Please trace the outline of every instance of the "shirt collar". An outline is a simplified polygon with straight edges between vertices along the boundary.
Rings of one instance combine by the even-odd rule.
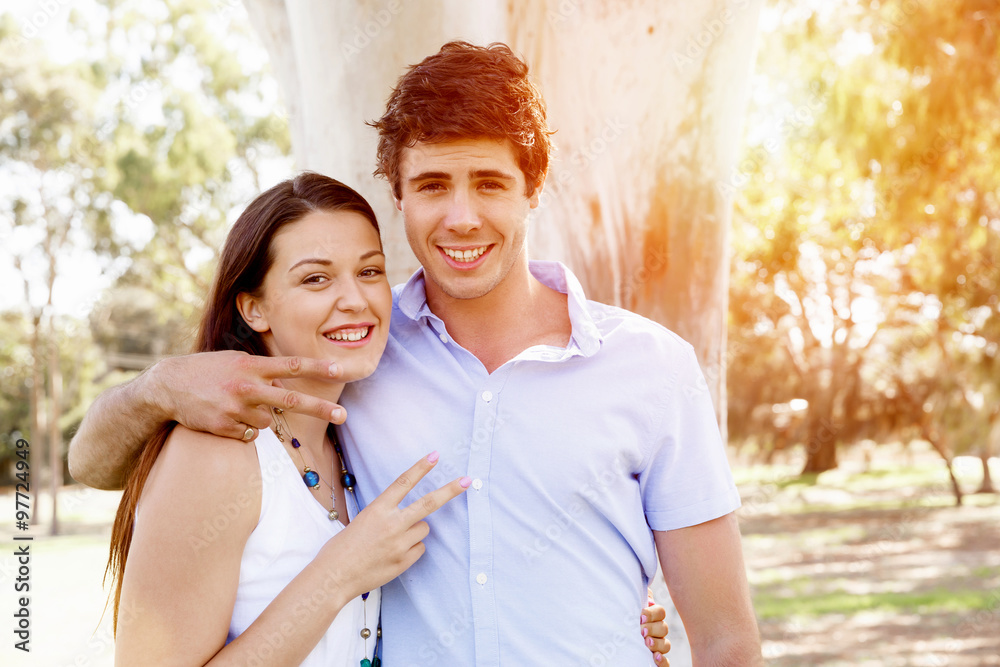
[[[590,313],[582,287],[574,274],[562,262],[531,260],[529,264],[529,269],[534,277],[543,284],[559,292],[567,294],[568,309],[572,330],[570,347],[576,346],[584,356],[590,356],[598,351],[603,339]],[[426,297],[424,269],[420,267],[400,289],[397,302],[400,313],[409,319],[416,321],[424,318],[438,319],[429,308]]]

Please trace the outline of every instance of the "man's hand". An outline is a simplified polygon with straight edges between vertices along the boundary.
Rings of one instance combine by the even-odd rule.
[[[127,464],[164,423],[175,421],[191,429],[240,440],[253,440],[258,430],[271,425],[269,405],[342,424],[347,414],[338,404],[280,387],[280,380],[292,378],[338,381],[341,371],[331,362],[299,357],[262,357],[234,351],[216,351],[162,359],[132,381],[105,391],[90,408],[70,444],[68,461],[73,478],[96,488],[121,489]],[[252,431],[247,439],[248,426]]]
[[[168,420],[176,421],[191,429],[242,440],[248,426],[256,430],[270,427],[272,419],[270,406],[336,423],[343,423],[347,412],[338,404],[281,387],[276,381],[295,378],[336,381],[342,373],[335,363],[302,357],[262,357],[234,351],[217,351],[163,359],[148,371],[150,390],[159,404],[158,412]]]

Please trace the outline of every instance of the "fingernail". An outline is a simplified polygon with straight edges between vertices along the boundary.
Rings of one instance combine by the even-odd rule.
[[[343,409],[339,407],[332,409],[331,414],[331,421],[336,420],[343,416]]]
[[[643,627],[641,630],[641,633],[643,637],[646,637],[648,634],[648,628]]]
[[[437,462],[439,458],[439,452],[435,451],[433,452],[427,456],[427,461],[432,464]]]
[[[653,643],[653,642],[652,638],[647,638],[646,640],[646,644],[648,647],[652,647]]]
[[[336,375],[338,371],[338,367],[336,363],[332,362],[329,366],[328,373],[329,371],[330,376],[336,376]]]
[[[468,488],[470,485],[472,481],[470,477],[466,476],[460,479],[460,486],[462,486],[462,488]]]
[[[647,623],[647,617],[643,614],[640,619],[641,624],[643,624]]]
[[[662,661],[662,657],[661,654],[657,653],[655,655],[654,653],[654,658],[657,663],[659,663]]]

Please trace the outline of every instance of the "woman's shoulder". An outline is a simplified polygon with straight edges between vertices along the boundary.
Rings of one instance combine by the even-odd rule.
[[[196,489],[202,500],[225,499],[236,493],[255,490],[258,497],[260,493],[260,471],[255,444],[192,430],[178,424],[169,435],[146,483],[154,486],[161,480],[173,488]]]

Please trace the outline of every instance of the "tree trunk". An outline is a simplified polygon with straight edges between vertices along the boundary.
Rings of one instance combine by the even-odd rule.
[[[993,484],[990,471],[989,464],[990,455],[989,451],[984,451],[980,457],[983,470],[983,479],[981,484],[975,493],[996,493],[996,490]]]
[[[50,488],[52,507],[50,535],[59,535],[58,506],[58,494],[63,482],[62,438],[59,424],[61,417],[62,385],[62,378],[59,360],[58,338],[54,313],[50,313],[49,324],[49,330],[50,336],[49,347],[50,352],[48,374],[49,378],[49,410],[48,425],[49,435],[48,442],[49,450]]]
[[[808,437],[806,445],[806,460],[801,475],[817,474],[838,468],[837,449],[838,426],[826,417],[818,418],[808,417],[806,433]]]
[[[42,394],[44,383],[41,338],[41,315],[37,311],[32,314],[32,330],[31,343],[32,365],[31,373],[32,383],[30,396],[31,440],[32,447],[29,453],[29,469],[34,471],[33,479],[39,480],[38,474],[44,465],[44,458],[42,454],[42,446],[45,440],[42,412]],[[39,522],[38,503],[41,485],[37,482],[31,486],[31,524],[36,526]]]
[[[590,298],[632,309],[673,329],[696,348],[725,435],[726,318],[733,183],[761,0],[736,5],[720,0],[702,3],[643,1],[618,5],[561,0],[466,3],[457,1],[388,3],[378,0],[339,4],[317,0],[246,0],[249,15],[269,52],[287,101],[297,167],[327,173],[357,187],[372,203],[382,223],[391,279],[398,283],[417,267],[387,187],[371,180],[377,136],[361,122],[381,116],[388,93],[406,65],[416,63],[453,38],[479,43],[505,41],[528,61],[546,99],[558,151],[532,224],[531,256],[565,261],[580,277]]]
[[[991,457],[996,450],[995,443],[1000,442],[1000,406],[996,406],[991,414],[989,419],[990,427],[981,450],[980,451],[980,458],[983,470],[983,478],[980,486],[975,493],[997,493],[993,484],[989,466],[989,461]]]

